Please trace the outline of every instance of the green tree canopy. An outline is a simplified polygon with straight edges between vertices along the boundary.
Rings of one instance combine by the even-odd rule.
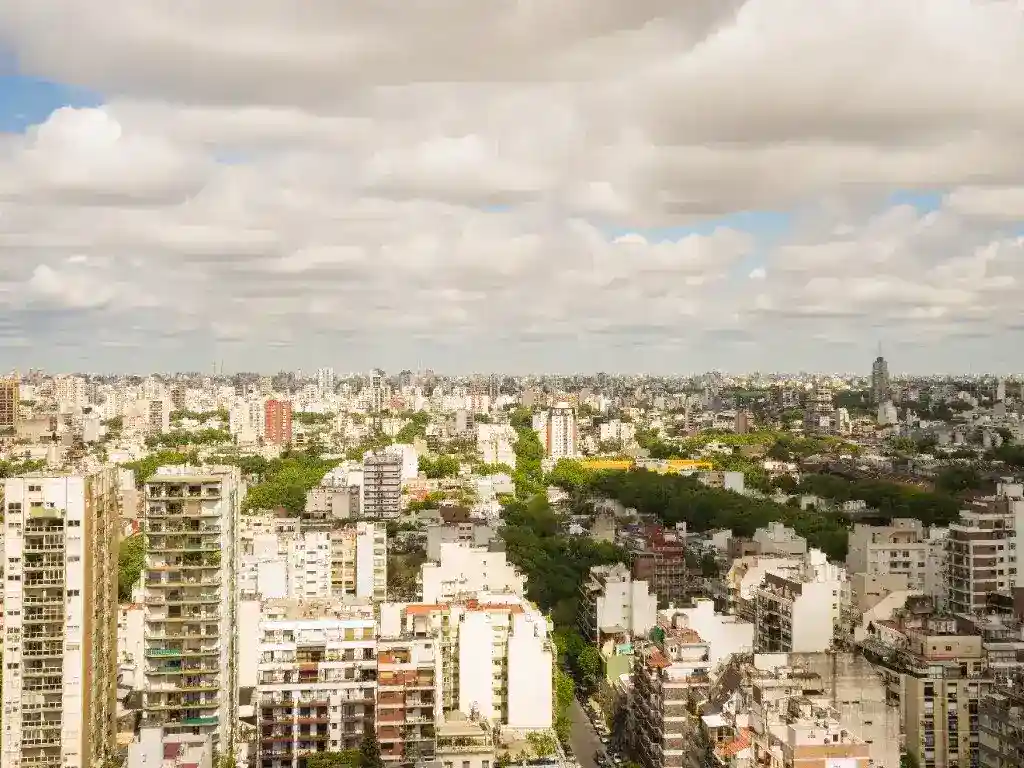
[[[118,596],[120,601],[126,602],[131,599],[132,589],[139,580],[144,566],[145,554],[145,537],[140,533],[121,540],[119,547],[118,568]]]

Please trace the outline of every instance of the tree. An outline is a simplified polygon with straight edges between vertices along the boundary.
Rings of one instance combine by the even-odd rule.
[[[362,755],[360,751],[354,749],[337,752],[333,751],[318,752],[307,755],[306,760],[306,768],[361,768],[362,762]]]
[[[361,757],[360,768],[384,768],[384,764],[380,750],[380,746],[374,727],[364,727],[364,733],[359,752]]]
[[[144,564],[145,556],[145,537],[141,534],[136,534],[121,541],[119,547],[118,570],[118,595],[120,601],[125,602],[130,601],[133,588],[140,578]]]
[[[581,686],[585,691],[590,692],[597,687],[601,674],[602,661],[597,648],[589,644],[584,646],[576,659],[576,665],[577,678]]]

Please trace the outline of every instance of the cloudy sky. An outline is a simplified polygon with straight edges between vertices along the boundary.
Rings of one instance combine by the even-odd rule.
[[[1020,370],[1024,343],[1024,15],[1017,0],[815,0],[103,0],[14,0],[0,9],[0,369],[38,365],[57,370],[208,370],[216,359],[229,370],[311,367],[523,371],[865,370],[881,342],[895,371]]]

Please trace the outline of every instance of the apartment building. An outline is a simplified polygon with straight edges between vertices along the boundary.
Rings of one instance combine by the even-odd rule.
[[[363,521],[354,525],[332,531],[330,535],[330,571],[331,593],[334,598],[353,598],[364,600],[382,601],[387,599],[387,530],[385,524]]]
[[[901,576],[906,577],[906,588],[938,598],[944,598],[946,591],[945,566],[946,559],[945,548],[946,529],[924,526],[918,519],[896,518],[887,527],[856,523],[850,535],[846,566],[850,574],[865,574],[876,577]]]
[[[405,625],[399,628],[397,636],[386,637],[383,631],[378,641],[377,673],[378,683],[376,726],[382,757],[387,764],[404,764],[433,759],[436,741],[435,723],[442,717],[442,697],[439,689],[442,673],[440,640],[424,625],[413,622],[411,629]],[[388,631],[396,631],[393,625]]]
[[[248,547],[249,551],[243,551],[239,557],[238,585],[241,599],[326,598],[331,597],[332,549],[331,537],[326,531],[306,531],[287,533],[266,532],[254,533]]]
[[[482,462],[489,465],[503,464],[514,470],[516,463],[514,447],[517,437],[514,429],[508,424],[487,424],[476,424],[477,434],[477,449],[480,453]]]
[[[844,570],[828,562],[820,551],[812,549],[800,574],[767,572],[754,595],[755,650],[760,653],[803,653],[822,652],[830,648],[841,626],[842,607],[848,596],[848,586]]]
[[[147,539],[143,578],[145,680],[143,685],[142,726],[160,726],[166,734],[191,735],[197,743],[211,737],[215,752],[223,753],[233,748],[237,715],[238,603],[236,532],[244,488],[238,467],[160,467],[146,482],[144,521]]]
[[[659,641],[637,649],[633,672],[633,687],[627,719],[633,756],[643,768],[696,768],[701,765],[702,751],[698,749],[698,720],[689,716],[708,695],[711,684],[707,645],[693,629],[660,629],[651,634]]]
[[[1024,764],[1024,677],[1016,675],[1001,678],[994,683],[989,694],[982,698],[979,708],[979,765],[983,768],[1018,768]]]
[[[458,542],[446,542],[439,545],[439,558],[437,562],[425,562],[421,568],[421,599],[427,603],[437,603],[466,598],[481,593],[513,594],[521,597],[525,594],[526,578],[514,565],[508,562],[505,551],[492,551],[485,547],[478,547]]]
[[[497,764],[496,757],[497,738],[490,724],[477,718],[468,718],[460,712],[456,711],[448,714],[438,726],[437,733],[436,761],[444,768],[455,768],[456,764],[463,768],[490,768]]]
[[[555,460],[562,458],[575,458],[578,454],[578,434],[575,411],[567,402],[559,402],[553,407],[542,413],[534,415],[533,427],[537,431],[546,456]]]
[[[750,736],[755,764],[784,768],[831,768],[836,765],[845,768],[872,768],[873,764],[870,754],[870,745],[844,727],[837,711],[807,697],[795,697],[783,699],[781,708],[766,696],[760,685],[755,685],[751,715],[752,726]]]
[[[866,657],[880,668],[889,672],[904,715],[906,752],[913,754],[922,768],[955,768],[980,765],[979,740],[979,705],[991,689],[991,679],[986,676],[982,636],[961,633],[955,617],[946,614],[906,614],[891,622],[879,622],[872,637],[861,644]]]
[[[170,414],[171,410],[169,401],[162,399],[150,399],[143,401],[146,417],[146,430],[147,434],[154,435],[164,434],[168,432],[170,428]]]
[[[117,653],[117,551],[120,511],[117,470],[109,468],[87,475],[31,475],[3,480],[6,632],[3,645],[3,728],[0,751],[4,768],[92,768],[113,755],[115,744]]]
[[[377,654],[375,622],[370,608],[345,607],[333,600],[286,600],[265,601],[259,629],[260,638],[255,703],[257,712],[258,756],[262,768],[300,768],[304,763],[301,758],[311,752],[336,752],[359,747],[366,729],[373,728],[377,687]]]
[[[385,452],[367,455],[363,463],[362,517],[373,519],[397,519],[401,514],[402,470],[402,458]]]
[[[647,582],[651,591],[657,598],[659,605],[664,606],[683,603],[688,599],[690,586],[686,561],[685,531],[667,530],[660,526],[650,526],[645,528],[637,547],[631,547],[633,555],[632,575],[634,579]]]
[[[19,425],[20,381],[16,378],[0,379],[0,432],[16,433]]]
[[[588,577],[581,583],[578,619],[577,624],[582,636],[591,642],[601,644],[604,637],[622,635],[643,636],[657,624],[658,599],[646,581],[634,579],[629,569],[621,564],[591,567]]]
[[[554,652],[547,618],[532,604],[515,595],[488,595],[489,602],[474,599],[443,604],[416,604],[386,603],[381,606],[380,633],[383,638],[432,637],[440,649],[441,684],[436,690],[445,711],[457,709],[467,716],[472,715],[509,728],[528,731],[550,729],[553,723],[552,688]]]
[[[1024,574],[1018,563],[1017,553],[1024,534],[1024,501],[1021,484],[999,484],[997,495],[961,512],[959,521],[950,525],[946,546],[948,569],[948,607],[952,612],[966,615],[983,612],[989,595],[996,592],[1006,593],[1017,587],[1024,587]]]
[[[468,519],[426,526],[427,541],[426,546],[426,556],[429,561],[440,561],[441,555],[441,544],[446,543],[459,543],[474,547],[486,547],[495,535],[495,529],[484,521]]]
[[[276,445],[287,445],[292,442],[293,434],[293,407],[290,401],[270,399],[265,402],[264,409],[264,437],[267,442]]]
[[[792,557],[802,558],[808,553],[807,539],[799,535],[792,529],[777,521],[773,521],[764,528],[757,529],[752,538],[758,549],[758,554],[765,556]]]

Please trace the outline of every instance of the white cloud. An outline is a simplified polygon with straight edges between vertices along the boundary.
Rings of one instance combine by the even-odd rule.
[[[898,327],[908,340],[988,324],[997,335],[1022,320],[1013,296],[1024,278],[1015,228],[1024,210],[1024,155],[1017,150],[1024,126],[1024,30],[1014,3],[925,0],[911,4],[827,0],[816,4],[813,26],[798,0],[637,0],[566,0],[502,3],[309,0],[299,13],[285,0],[194,2],[40,0],[0,5],[0,38],[26,72],[96,89],[108,99],[103,109],[61,109],[27,135],[0,139],[0,275],[29,335],[89,334],[90,323],[120,322],[164,339],[213,333],[214,340],[251,347],[246,364],[257,365],[260,345],[295,340],[295,365],[338,350],[332,339],[370,339],[376,348],[454,347],[451,359],[467,367],[499,338],[503,349],[547,339],[573,364],[602,368],[602,342],[587,350],[583,337],[637,339],[637,347],[680,344],[711,364],[743,366],[731,347],[745,339],[832,336],[873,346],[879,328]],[[756,209],[796,211],[793,233],[768,239],[730,225],[653,235],[648,227],[686,224]],[[896,189],[945,193],[939,212],[881,202]],[[777,350],[791,360],[804,346],[788,340]]]

